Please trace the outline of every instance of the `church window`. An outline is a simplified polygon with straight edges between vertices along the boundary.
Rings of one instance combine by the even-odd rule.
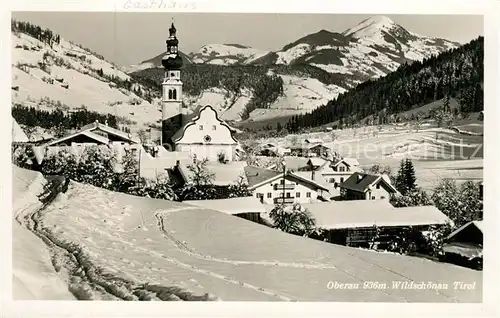
[[[216,125],[212,125],[212,130],[216,130]]]
[[[211,137],[209,135],[205,135],[207,136],[204,136],[204,141],[208,143],[209,142],[211,141]]]
[[[173,77],[175,76],[175,73],[171,72],[173,73],[170,73],[170,76]]]
[[[177,98],[177,96],[176,91],[177,93],[176,89],[173,89],[173,99],[176,100]]]
[[[168,93],[168,97],[169,99],[173,99],[173,90],[171,89],[169,89]]]

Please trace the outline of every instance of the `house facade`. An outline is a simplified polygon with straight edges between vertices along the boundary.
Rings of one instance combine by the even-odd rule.
[[[310,158],[305,169],[301,170],[311,171],[311,179],[319,181],[320,180],[329,185],[330,193],[332,197],[340,196],[340,189],[339,185],[348,179],[354,172],[358,172],[360,171],[359,167],[351,164],[345,159],[340,159],[333,161],[327,160],[320,158]]]
[[[339,185],[340,189],[340,195],[342,200],[390,200],[390,196],[399,192],[392,186],[387,176],[369,174],[358,172],[354,172],[348,179]]]
[[[292,172],[282,173],[276,171],[252,167],[247,167],[246,171],[247,179],[249,183],[249,190],[253,191],[255,197],[260,199],[263,204],[273,204],[282,203],[286,204],[301,203],[310,203],[328,200],[330,196],[328,188],[319,183]]]
[[[201,159],[206,158],[210,161],[218,161],[222,162],[229,161],[233,161],[235,156],[235,151],[238,144],[230,127],[218,118],[217,113],[211,106],[205,106],[196,117],[184,125],[173,137],[176,151],[189,152],[194,158]]]

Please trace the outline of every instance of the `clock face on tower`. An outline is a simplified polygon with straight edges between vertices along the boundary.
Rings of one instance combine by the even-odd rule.
[[[203,139],[204,139],[204,141],[208,143],[209,142],[211,141],[211,137],[209,135],[205,135]]]

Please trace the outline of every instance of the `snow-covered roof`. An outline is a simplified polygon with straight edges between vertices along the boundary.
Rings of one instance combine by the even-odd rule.
[[[254,213],[262,213],[266,212],[265,204],[262,204],[258,198],[251,196],[249,197],[240,197],[224,199],[212,200],[197,200],[183,201],[183,203],[200,207],[205,209],[209,209],[219,211],[227,214]]]
[[[387,200],[355,200],[351,201],[338,201],[304,204],[301,205],[308,209],[316,220],[317,226],[326,229],[360,228],[376,226],[382,227],[405,226],[414,226],[440,224],[445,224],[450,220],[434,206],[425,206],[398,208],[393,207]]]
[[[29,142],[29,139],[26,134],[19,125],[13,117],[12,120],[12,142]]]
[[[43,145],[43,146],[47,147],[59,144],[59,143],[64,142],[80,135],[84,135],[94,140],[99,143],[103,144],[107,144],[111,141],[109,139],[101,135],[95,133],[96,130],[100,130],[108,134],[113,135],[126,141],[132,143],[139,143],[136,139],[131,137],[130,135],[126,133],[103,124],[96,122],[85,126],[80,130],[72,134],[51,141]]]
[[[343,158],[343,161],[347,163],[348,165],[352,167],[357,166],[359,166],[359,162],[357,158]]]
[[[308,160],[308,164],[311,164],[313,166],[321,166],[327,162],[325,159],[316,157],[313,157]]]
[[[283,173],[276,171],[267,169],[252,167],[252,170],[246,169],[246,172],[251,182],[248,189],[255,189],[263,185],[274,181],[279,179],[283,177]],[[286,178],[292,178],[297,179],[307,184],[311,185],[315,188],[327,191],[329,191],[328,187],[323,183],[319,181],[310,179],[309,175],[308,177],[309,172],[305,174],[300,172],[287,171],[285,177]],[[253,176],[252,173],[254,174],[257,173],[257,176]]]
[[[339,185],[341,188],[364,193],[377,184],[381,181],[385,183],[388,188],[394,193],[398,192],[396,188],[390,183],[388,176],[386,176],[375,174],[371,174],[358,172],[354,172],[349,178]]]

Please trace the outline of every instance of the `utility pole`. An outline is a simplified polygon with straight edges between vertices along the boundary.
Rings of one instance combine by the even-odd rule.
[[[286,178],[285,180],[286,172],[286,162],[283,158],[282,164],[283,168],[283,186],[282,184],[283,188],[283,205],[285,205],[285,184]]]

